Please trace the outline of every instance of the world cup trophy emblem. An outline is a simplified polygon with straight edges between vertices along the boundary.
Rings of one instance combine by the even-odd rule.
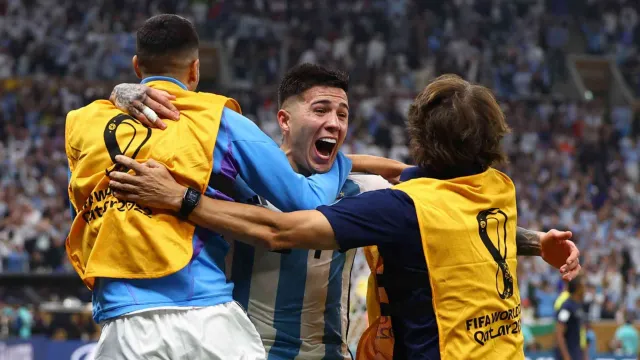
[[[478,213],[477,218],[479,235],[482,241],[497,265],[496,276],[496,290],[501,299],[508,299],[513,295],[514,287],[514,280],[506,261],[507,257],[507,225],[508,217],[504,212],[497,208],[492,208]]]

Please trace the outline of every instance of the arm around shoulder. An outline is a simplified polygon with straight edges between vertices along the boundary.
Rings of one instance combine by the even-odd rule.
[[[203,197],[199,204],[189,217],[190,221],[226,236],[251,244],[263,246],[271,250],[295,248],[315,249],[322,250],[337,249],[337,245],[332,227],[323,214],[316,210],[300,211],[288,213],[276,212],[260,207],[211,199]]]
[[[398,183],[401,173],[406,169],[411,167],[411,166],[398,161],[386,158],[368,155],[350,154],[346,156],[353,162],[353,171],[379,175],[391,182]]]

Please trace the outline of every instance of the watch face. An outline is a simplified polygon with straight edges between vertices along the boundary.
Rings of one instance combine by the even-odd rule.
[[[194,191],[188,191],[187,194],[187,200],[191,202],[193,202],[197,201],[198,197],[198,193]]]

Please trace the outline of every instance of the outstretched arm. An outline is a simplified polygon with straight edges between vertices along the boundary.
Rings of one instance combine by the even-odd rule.
[[[271,250],[299,248],[322,250],[334,250],[338,248],[333,229],[327,219],[318,210],[309,210],[286,213],[277,212],[261,207],[222,201],[204,197],[188,219],[194,223],[203,226],[220,233],[224,236],[255,245],[259,245]],[[174,210],[180,206],[173,206]]]
[[[266,247],[271,250],[294,248],[305,248],[321,250],[338,248],[333,230],[326,218],[319,211],[313,210],[286,213],[276,212],[260,207],[202,197],[198,205],[190,215],[189,220],[196,224],[237,240]],[[176,182],[166,168],[153,160],[141,164],[127,157],[116,156],[117,162],[135,171],[136,175],[112,171],[110,185],[114,196],[121,200],[130,201],[156,208],[179,211],[186,188]]]
[[[352,172],[360,172],[378,175],[384,178],[392,184],[396,184],[400,182],[400,176],[403,170],[411,167],[411,166],[395,160],[371,155],[364,155],[350,154],[346,156],[352,161]]]
[[[517,256],[541,256],[541,237],[544,233],[519,227],[517,227],[516,236]]]
[[[580,253],[575,244],[571,241],[572,233],[568,231],[551,230],[546,233],[522,228],[518,227],[516,233],[517,254],[520,256],[540,256],[550,265],[560,270],[564,280],[570,280],[576,277],[581,269],[579,258]]]
[[[385,189],[366,192],[354,197],[347,197],[331,206],[323,206],[315,210],[286,213],[275,212],[259,207],[224,201],[218,201],[205,197],[201,198],[200,202],[188,219],[198,225],[241,241],[261,245],[270,249],[304,248],[309,249],[338,249],[345,250],[358,247],[395,243],[399,241],[419,241],[420,237],[413,203],[409,197],[397,190]],[[134,160],[121,156],[116,156],[117,162],[135,171],[136,175],[112,171],[110,185],[114,196],[118,199],[156,208],[176,211],[180,209],[186,188],[175,181],[167,169],[153,160],[140,164]]]
[[[258,243],[270,249],[294,248],[333,249],[339,248],[334,228],[323,213],[316,210],[287,213],[274,212],[258,207],[215,200],[203,197],[189,219],[198,225],[245,242]],[[330,208],[342,215],[343,222],[336,222],[336,228],[346,234],[350,241],[341,240],[341,249],[380,244],[389,239],[398,237],[390,235],[402,233],[417,226],[417,220],[405,215],[416,211],[402,211],[407,209],[411,210],[413,205],[402,201],[401,192],[390,190],[382,190],[364,193],[356,197],[346,198]],[[123,156],[117,156],[117,162],[135,171],[137,175],[115,172],[110,174],[113,193],[119,200],[132,201],[146,206],[179,211],[186,188],[176,182],[165,167],[152,160],[142,164]],[[553,230],[545,233],[519,228],[516,234],[517,254],[528,256],[540,256],[548,263],[560,270],[565,280],[572,280],[580,272],[579,252],[571,240],[572,233]],[[348,209],[357,209],[360,214],[350,213]],[[345,230],[345,225],[356,224],[351,228]]]

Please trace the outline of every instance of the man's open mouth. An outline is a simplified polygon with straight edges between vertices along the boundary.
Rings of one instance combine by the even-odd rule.
[[[330,157],[337,144],[337,140],[333,138],[320,138],[315,142],[315,146],[318,153],[319,154],[325,157]]]

